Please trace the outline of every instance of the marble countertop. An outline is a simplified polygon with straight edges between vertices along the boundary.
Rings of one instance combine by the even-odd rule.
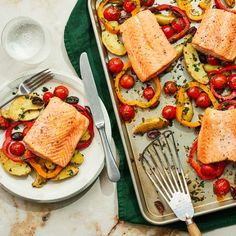
[[[0,188],[0,236],[9,236],[53,235],[62,236],[66,235],[97,236],[117,236],[124,235],[129,236],[180,235],[187,235],[172,229],[131,224],[119,221],[117,214],[117,206],[116,185],[108,181],[105,171],[102,171],[100,177],[84,192],[73,198],[59,203],[47,204],[39,204],[25,201],[12,195]],[[73,75],[77,75],[76,74],[69,61],[64,47],[63,36],[64,27],[77,0],[36,0],[0,0],[0,32],[10,19],[17,16],[27,16],[31,17],[47,27],[51,35],[51,53],[45,61],[36,65],[28,65],[15,61],[6,55],[1,46],[0,48],[0,83],[13,79],[28,70],[39,70],[47,67]],[[236,231],[236,226],[232,226],[205,233],[206,236],[215,236],[225,234],[228,236],[234,236]]]

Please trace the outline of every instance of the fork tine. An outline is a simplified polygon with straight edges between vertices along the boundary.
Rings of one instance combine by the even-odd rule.
[[[26,85],[26,86],[31,87],[32,87],[42,79],[46,76],[50,74],[51,72],[52,71],[48,71],[44,72],[39,75],[32,80],[29,81]]]
[[[53,74],[48,74],[48,75],[36,83],[35,82],[34,86],[30,88],[30,90],[31,92],[38,88],[38,87],[42,85],[53,78]]]
[[[35,74],[29,78],[24,81],[25,85],[28,85],[28,83],[31,83],[29,82],[34,81],[35,78],[39,78],[37,77],[43,74],[43,73],[49,70],[49,68],[45,69],[41,71],[36,74]]]

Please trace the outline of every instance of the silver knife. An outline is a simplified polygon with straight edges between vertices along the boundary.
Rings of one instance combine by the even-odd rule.
[[[80,59],[80,69],[83,82],[85,89],[86,96],[89,102],[90,107],[92,112],[94,122],[99,132],[101,139],[105,155],[106,165],[108,176],[109,179],[113,182],[117,182],[120,178],[120,173],[118,168],[111,150],[109,142],[108,142],[105,130],[105,122],[100,102],[94,79],[89,62],[88,57],[86,52],[85,52],[81,54]]]

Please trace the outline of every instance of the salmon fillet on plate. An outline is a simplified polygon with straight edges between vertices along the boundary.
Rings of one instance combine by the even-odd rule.
[[[208,164],[222,161],[227,160],[236,161],[236,109],[232,109],[223,111],[211,109],[212,108],[207,108],[205,112],[203,117],[201,129],[199,134],[198,143],[197,157],[199,161],[200,161],[204,164]]]
[[[122,34],[122,38],[124,42],[124,45],[127,51],[129,60],[130,60],[132,67],[140,81],[144,82],[149,80],[158,74],[164,71],[173,61],[176,57],[177,53],[175,49],[169,42],[158,24],[155,16],[149,10],[145,10],[140,12],[136,15],[132,17],[127,20],[120,26],[120,30]]]
[[[206,54],[211,55],[220,59],[228,61],[233,61],[236,57],[236,14],[226,11],[219,9],[210,9],[206,11],[197,31],[192,41],[192,45],[199,51]]]
[[[88,119],[79,112],[71,105],[64,102],[60,99],[56,97],[53,97],[45,109],[42,113],[37,119],[32,127],[24,138],[23,140],[27,146],[29,150],[41,158],[49,160],[58,165],[62,167],[65,167],[71,159],[74,153],[76,147],[80,139],[87,129],[89,123]]]

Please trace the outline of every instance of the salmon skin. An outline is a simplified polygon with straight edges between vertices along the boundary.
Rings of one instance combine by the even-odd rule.
[[[53,97],[45,109],[40,115],[37,119],[32,127],[23,139],[28,149],[41,158],[49,160],[58,165],[62,167],[65,167],[71,159],[74,153],[76,147],[80,139],[87,129],[89,123],[88,119],[76,110],[73,106],[66,103],[57,97]]]
[[[219,9],[210,9],[206,11],[197,31],[192,41],[192,45],[199,51],[208,55],[211,55],[225,61],[233,61],[236,57],[236,14],[226,11]]]
[[[236,109],[232,109],[224,111],[216,110],[209,108],[205,111],[202,122],[202,126],[199,134],[198,143],[197,158],[201,163],[208,164],[218,162],[226,160],[236,161],[236,118],[235,120],[236,114]]]
[[[129,60],[130,60],[132,67],[140,81],[144,82],[149,80],[158,74],[162,72],[173,62],[177,55],[175,48],[170,44],[157,22],[156,17],[149,10],[145,10],[140,12],[136,15],[132,17],[127,20],[120,26],[120,30],[122,34],[122,38],[124,42],[124,45],[127,51]]]

